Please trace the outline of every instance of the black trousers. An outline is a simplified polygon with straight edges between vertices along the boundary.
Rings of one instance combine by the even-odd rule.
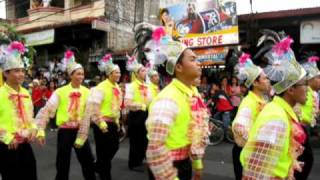
[[[144,158],[145,158],[148,141],[147,138],[147,132],[145,124],[148,115],[147,112],[143,111],[137,111],[135,112],[131,111],[129,112],[128,131],[129,141],[130,145],[129,150],[129,160],[128,165],[130,169],[138,166],[142,165]]]
[[[173,166],[177,169],[178,173],[178,176],[179,180],[191,180],[192,178],[192,166],[191,161],[188,157],[188,159],[178,161],[174,161],[173,164]],[[155,179],[150,169],[149,171],[149,180],[155,180]]]
[[[302,155],[298,157],[298,161],[304,162],[304,166],[303,167],[302,172],[295,172],[295,174],[294,175],[297,180],[307,180],[309,176],[313,166],[314,158],[312,148],[310,144],[310,135],[307,135],[307,138],[303,146],[305,148]],[[305,133],[308,134],[307,129],[308,128],[304,127]]]
[[[94,160],[90,146],[87,140],[82,147],[82,148],[74,148],[74,142],[75,142],[77,135],[78,129],[59,129],[58,132],[57,152],[56,163],[56,167],[57,171],[56,180],[68,180],[69,178],[70,161],[71,157],[71,152],[73,148],[75,150],[77,158],[78,159],[80,163],[82,168],[82,172],[85,180],[95,180]]]
[[[234,172],[236,180],[241,180],[242,178],[242,173],[243,169],[242,165],[240,161],[240,156],[242,149],[242,147],[240,147],[236,144],[235,143],[232,150],[233,162]]]
[[[111,170],[112,166],[111,162],[119,148],[119,137],[118,126],[114,123],[107,123],[108,125],[108,132],[104,133],[100,130],[98,126],[94,125],[93,127],[94,131],[94,135],[96,146],[96,152],[97,158],[96,165],[97,171],[99,175],[101,180],[111,180]]]
[[[15,150],[9,150],[7,145],[0,143],[0,173],[2,177],[2,180],[17,180],[24,179],[33,180],[37,180],[36,162],[34,154],[31,145],[28,143],[19,144],[18,148]]]

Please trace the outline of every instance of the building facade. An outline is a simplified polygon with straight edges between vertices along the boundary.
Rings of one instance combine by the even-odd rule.
[[[61,59],[66,48],[72,47],[78,51],[77,59],[84,64],[88,64],[96,62],[104,53],[109,52],[113,53],[116,60],[124,60],[126,52],[130,53],[135,46],[133,36],[133,27],[140,22],[157,22],[156,14],[158,13],[159,1],[153,0],[10,0],[6,0],[6,13],[8,22],[15,27],[17,31],[25,35],[27,43],[27,45],[34,46],[37,51],[37,56],[34,58],[36,63],[42,65],[51,60],[56,59]],[[91,66],[86,66],[89,71]]]

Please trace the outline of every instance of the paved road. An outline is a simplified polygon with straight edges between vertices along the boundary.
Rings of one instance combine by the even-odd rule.
[[[233,180],[234,178],[233,174],[232,155],[231,156],[232,144],[224,143],[217,146],[210,146],[207,150],[205,161],[204,180]],[[55,167],[56,145],[56,132],[48,132],[47,143],[45,147],[41,148],[35,145],[34,148],[36,155],[38,168],[38,172],[39,180],[54,180],[55,174]],[[121,146],[113,162],[113,171],[112,171],[114,180],[147,180],[147,174],[129,171],[127,167],[128,147],[128,143],[126,140]],[[312,180],[320,180],[320,141],[318,138],[316,146],[314,149],[315,161],[312,173],[309,179]],[[75,157],[75,153],[73,152],[72,160],[72,164],[70,170],[70,180],[83,180],[80,166]],[[94,146],[92,143],[93,151],[94,151]],[[93,142],[91,137],[90,140]]]

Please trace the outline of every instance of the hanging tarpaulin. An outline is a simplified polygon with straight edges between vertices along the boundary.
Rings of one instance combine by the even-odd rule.
[[[162,24],[165,28],[168,34],[170,34],[174,37],[179,39],[189,47],[193,48],[202,47],[218,46],[230,44],[238,44],[239,40],[239,36],[238,21],[236,9],[236,4],[235,0],[185,0],[178,3],[161,9],[160,14]]]
[[[201,64],[201,66],[205,66],[219,64],[225,64],[225,58],[228,52],[229,47],[217,47],[215,48],[205,48],[193,49],[193,50],[197,55],[198,58],[197,59]]]
[[[54,29],[49,29],[51,30],[47,30],[39,32],[32,33],[23,35],[26,41],[25,44],[27,46],[37,46],[39,45],[50,44],[54,42]]]

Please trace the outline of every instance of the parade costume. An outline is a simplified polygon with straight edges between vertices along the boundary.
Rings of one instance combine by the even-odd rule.
[[[79,128],[84,123],[89,123],[83,120],[84,114],[86,106],[86,102],[89,94],[89,90],[83,86],[76,88],[69,84],[57,89],[51,96],[46,104],[39,112],[36,117],[39,127],[38,138],[45,138],[45,129],[48,122],[56,113],[56,123],[58,127],[57,144],[57,148],[56,167],[57,171],[56,180],[67,180],[69,177],[70,159],[73,146],[78,144],[79,148],[74,148],[78,159],[81,165],[84,179],[89,180],[95,180],[94,164],[94,160],[89,142],[86,139],[88,133],[85,128]],[[63,69],[66,70],[69,76],[78,69],[82,69],[81,65],[75,62],[75,58],[72,51],[68,50],[65,54],[63,61],[64,67]]]
[[[296,105],[295,110],[304,128],[306,134],[308,135],[306,140],[303,146],[304,146],[304,152],[299,158],[300,161],[304,162],[304,166],[303,167],[302,172],[296,172],[295,174],[295,178],[301,180],[306,180],[311,171],[313,164],[314,159],[309,137],[308,129],[316,124],[316,117],[318,116],[319,108],[319,99],[317,91],[314,91],[309,85],[307,93],[307,100],[305,104],[300,104]],[[312,80],[310,79],[316,78],[320,75],[320,71],[317,67],[317,61],[319,61],[319,57],[315,56],[311,53],[310,55],[306,53],[305,62],[301,64],[306,71],[307,73],[307,80]]]
[[[235,143],[232,151],[233,157],[233,162],[235,175],[237,180],[241,180],[242,176],[242,167],[240,161],[240,155],[242,148],[245,144],[248,138],[249,131],[254,123],[256,118],[258,114],[262,109],[266,103],[264,99],[253,92],[249,91],[248,95],[243,99],[240,105],[235,118],[232,124],[232,129],[235,139]],[[239,64],[235,67],[237,74],[238,79],[248,88],[252,86],[254,81],[259,77],[262,72],[261,68],[253,64],[249,56],[251,55],[243,53],[239,59]]]
[[[188,87],[178,79],[173,79],[171,83],[164,88],[153,100],[149,108],[149,115],[146,123],[147,127],[149,143],[146,156],[149,168],[151,170],[149,178],[154,179],[172,180],[173,179],[188,180],[192,178],[192,169],[203,169],[202,159],[207,143],[208,131],[208,116],[207,109],[195,87],[192,88]],[[153,64],[162,64],[166,59],[166,70],[170,75],[174,74],[175,67],[178,60],[182,53],[186,50],[186,46],[179,42],[168,40],[165,36],[161,38],[152,38],[147,39],[144,47],[151,50],[146,53],[147,59]],[[145,31],[149,31],[156,37],[155,33],[163,31],[161,30],[144,24]]]
[[[0,97],[1,101],[0,106],[0,171],[3,180],[15,180],[22,179],[37,180],[36,161],[30,142],[34,140],[30,137],[36,133],[37,129],[33,116],[33,106],[31,97],[28,91],[20,86],[18,91],[15,90],[6,83],[0,87]],[[23,55],[26,50],[24,46],[21,42],[13,41],[4,52],[0,58],[0,67],[4,72],[16,69],[24,69],[28,67],[27,59]],[[14,143],[18,144],[16,149],[9,149],[9,145]]]
[[[119,121],[121,108],[122,98],[122,93],[120,88],[116,82],[112,83],[110,79],[108,78],[102,82],[95,87],[91,89],[90,94],[88,98],[87,107],[85,115],[84,121],[90,122],[90,118],[94,123],[93,128],[94,132],[94,136],[96,145],[96,152],[97,158],[96,167],[97,171],[100,176],[101,180],[111,180],[111,162],[119,148]],[[113,64],[111,54],[106,54],[99,63],[98,67],[100,71],[105,73],[108,76],[116,70],[120,70],[118,65]],[[83,123],[88,126],[81,128],[89,130],[89,123]]]
[[[145,155],[148,142],[146,135],[147,134],[145,124],[148,115],[147,108],[151,100],[151,94],[147,84],[136,77],[131,83],[126,86],[125,102],[125,106],[129,109],[128,122],[128,132],[130,145],[129,152],[129,160],[128,165],[131,170],[137,167],[142,165],[144,158],[145,160]],[[138,72],[144,67],[143,65],[138,63],[135,57],[130,57],[127,64],[127,70],[132,72],[133,76],[137,76]]]
[[[243,166],[243,179],[273,179],[293,179],[294,172],[302,169],[297,159],[302,154],[302,144],[304,143],[306,136],[292,107],[285,99],[280,96],[275,96],[272,101],[265,106],[256,119],[249,133],[248,139],[244,146],[240,156],[240,160]],[[292,51],[289,45],[294,41],[288,37],[281,39],[275,31],[272,37],[270,37],[273,41],[273,45],[269,48],[264,56],[268,60],[268,64],[264,70],[264,71],[273,84],[273,89],[277,95],[285,93],[288,89],[296,84],[305,77],[306,73],[300,65],[298,64]]]

